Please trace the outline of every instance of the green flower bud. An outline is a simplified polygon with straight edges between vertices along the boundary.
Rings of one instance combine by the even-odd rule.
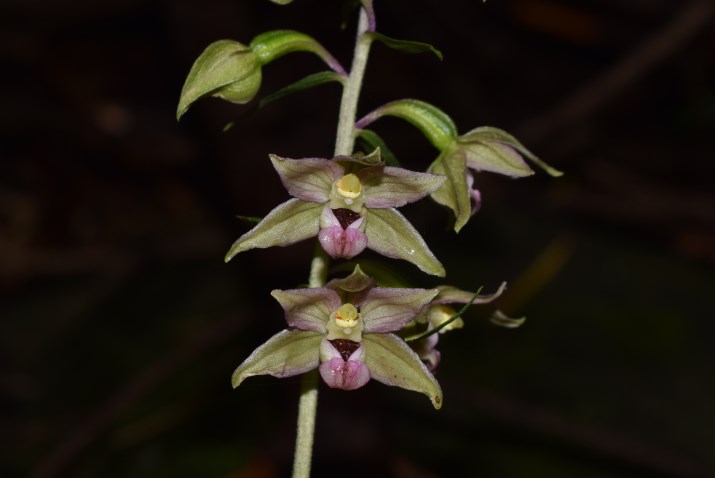
[[[251,48],[233,40],[220,40],[209,45],[193,64],[182,90],[177,111],[177,120],[181,117],[195,101],[206,96],[218,97],[234,103],[241,104],[249,102],[257,93],[260,87],[262,77],[261,68],[258,57]]]

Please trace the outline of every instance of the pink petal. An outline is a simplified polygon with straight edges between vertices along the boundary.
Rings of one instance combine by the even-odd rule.
[[[365,249],[368,243],[367,236],[362,232],[351,227],[345,230],[340,226],[333,226],[324,228],[319,231],[318,238],[324,250],[333,258],[340,258],[351,259]]]
[[[434,373],[441,360],[441,354],[437,349],[433,349],[425,353],[420,355],[420,358],[430,372]]]
[[[364,363],[350,360],[346,362],[340,358],[334,358],[321,364],[319,370],[322,378],[329,387],[347,390],[353,390],[364,386],[370,379],[370,371]]]
[[[471,199],[473,201],[471,210],[470,217],[477,213],[481,207],[481,194],[479,190],[473,187],[474,182],[474,178],[472,174],[468,172],[467,175],[467,185]]]

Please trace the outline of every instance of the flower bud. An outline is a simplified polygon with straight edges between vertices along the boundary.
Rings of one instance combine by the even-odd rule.
[[[194,63],[183,86],[177,111],[177,120],[181,117],[195,101],[206,96],[219,97],[233,103],[243,104],[249,102],[256,94],[260,87],[262,77],[261,68],[257,56],[250,47],[232,40],[220,40],[209,45]]]

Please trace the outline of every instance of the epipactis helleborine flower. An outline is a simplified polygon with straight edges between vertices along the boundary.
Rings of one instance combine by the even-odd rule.
[[[438,293],[414,320],[404,330],[400,335],[414,335],[417,330],[429,331],[440,326],[451,319],[458,312],[449,304],[467,304],[471,302],[474,305],[487,304],[499,298],[506,289],[506,282],[503,282],[494,293],[486,295],[477,294],[475,298],[475,293],[461,290],[452,286],[437,286]],[[441,354],[436,348],[439,341],[439,335],[452,330],[461,329],[464,325],[463,318],[459,317],[442,327],[439,331],[421,339],[409,343],[431,372],[436,369],[441,359]]]
[[[401,168],[385,166],[377,150],[368,156],[339,156],[331,160],[319,158],[289,159],[271,155],[270,158],[284,185],[293,198],[275,208],[259,223],[235,242],[226,256],[226,262],[237,254],[250,249],[289,245],[317,235],[324,250],[333,258],[352,258],[367,248],[389,257],[407,260],[429,274],[445,276],[444,268],[432,253],[416,229],[395,208],[417,200],[435,191],[444,181],[444,176],[409,171]]]
[[[246,378],[256,375],[271,375],[277,377],[291,377],[317,368],[328,387],[354,391],[366,384],[371,378],[383,383],[423,393],[428,396],[436,408],[441,408],[442,394],[440,386],[417,355],[403,340],[393,333],[401,329],[417,315],[438,293],[438,289],[373,288],[373,281],[362,273],[358,267],[352,275],[344,279],[332,281],[322,288],[275,290],[271,293],[284,309],[289,328],[279,332],[258,348],[237,368],[232,377],[234,389]]]
[[[552,176],[562,176],[561,172],[541,161],[513,136],[500,129],[492,127],[481,127],[474,129],[463,135],[458,135],[456,126],[448,115],[435,106],[420,100],[410,99],[403,99],[390,102],[378,108],[356,122],[356,128],[363,129],[382,116],[396,116],[414,124],[441,153],[429,168],[428,172],[444,175],[447,179],[431,196],[436,202],[445,206],[452,210],[455,216],[454,230],[458,232],[479,209],[481,205],[481,193],[473,187],[474,179],[472,172],[491,172],[517,178],[535,174],[523,158],[539,166]]]

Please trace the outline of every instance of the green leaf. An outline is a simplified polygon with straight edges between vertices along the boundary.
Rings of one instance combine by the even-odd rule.
[[[298,92],[331,82],[335,82],[344,83],[346,78],[332,71],[321,71],[307,76],[274,92],[260,100],[258,107],[260,109],[275,101],[282,99]]]
[[[374,131],[365,129],[357,130],[357,137],[362,140],[362,142],[367,150],[373,150],[379,147],[382,159],[384,160],[386,165],[390,166],[399,167],[400,164],[393,152],[389,148],[385,142]]]
[[[443,266],[432,253],[423,239],[410,222],[395,209],[391,208],[380,209],[376,208],[367,209],[366,226],[365,233],[368,239],[368,248],[388,257],[402,259],[412,263],[425,272],[440,277],[444,277],[446,273]]]
[[[258,347],[234,372],[231,380],[233,388],[238,387],[246,378],[257,375],[269,375],[280,378],[288,377],[304,373],[318,367],[320,343],[325,335],[319,332],[298,330],[283,330]]]
[[[391,386],[398,386],[405,389],[425,394],[432,401],[434,408],[439,409],[442,405],[442,392],[438,383],[416,354],[403,340],[392,334],[366,334],[362,337],[365,350],[365,363],[371,372],[371,378]]]
[[[177,121],[195,101],[206,96],[216,96],[231,102],[241,104],[249,102],[259,90],[262,78],[260,65],[256,56],[250,48],[238,42],[231,40],[220,40],[209,45],[194,63],[183,86],[177,110]]]
[[[453,144],[457,137],[457,131],[456,126],[450,117],[440,109],[424,101],[413,99],[401,99],[386,104],[371,112],[356,123],[357,128],[362,129],[376,120],[384,116],[392,116],[400,118],[409,122],[419,129],[432,144],[441,152],[445,150]]]
[[[319,218],[323,205],[318,203],[308,202],[293,198],[275,208],[257,225],[234,242],[225,258],[226,263],[238,253],[255,248],[265,248],[275,246],[286,246],[317,235],[319,230]]]
[[[333,81],[344,84],[346,78],[332,71],[321,71],[307,76],[276,91],[264,97],[260,101],[244,111],[237,120],[230,122],[223,128],[224,133],[234,127],[237,122],[274,102],[296,93]]]
[[[269,0],[273,3],[280,5],[286,5],[292,3],[293,0]]]
[[[454,228],[455,232],[459,232],[463,226],[467,223],[471,215],[471,199],[467,182],[466,173],[466,164],[464,155],[459,149],[451,153],[440,155],[436,161],[428,168],[428,173],[445,175],[447,178],[440,188],[431,194],[431,197],[438,203],[447,207],[452,210],[455,216],[455,221]]]
[[[415,54],[430,52],[436,55],[440,60],[444,59],[442,53],[431,45],[426,43],[404,40],[393,39],[377,32],[367,32],[366,34],[374,40],[378,40],[390,48],[404,53]]]
[[[525,156],[534,163],[546,171],[550,175],[554,177],[563,176],[562,172],[550,166],[541,160],[529,150],[513,136],[503,130],[493,127],[486,126],[476,128],[458,138],[460,142],[478,141],[481,142],[489,141],[503,143],[513,148]]]
[[[490,318],[491,323],[498,326],[512,329],[520,327],[525,321],[526,317],[515,318],[511,318],[507,316],[500,311],[496,309]]]

